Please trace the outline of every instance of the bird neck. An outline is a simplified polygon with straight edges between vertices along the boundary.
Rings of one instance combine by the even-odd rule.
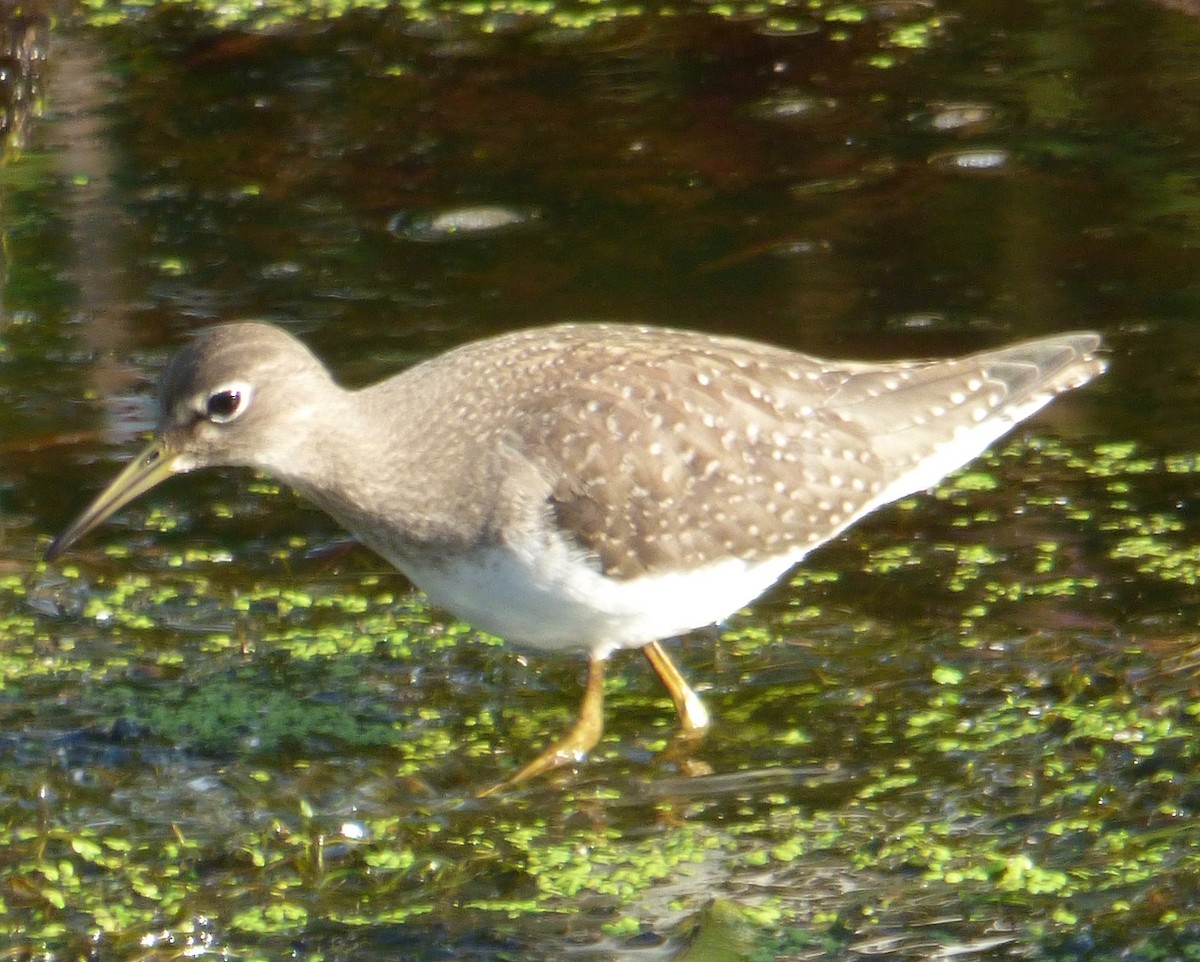
[[[402,556],[477,540],[484,523],[479,505],[460,485],[469,460],[458,448],[461,440],[453,426],[444,424],[434,412],[439,400],[408,389],[396,378],[358,391],[341,391],[331,405],[315,418],[306,456],[291,462],[302,467],[281,477],[378,552],[402,567]]]

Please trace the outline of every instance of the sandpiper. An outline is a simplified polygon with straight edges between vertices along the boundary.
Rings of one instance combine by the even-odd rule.
[[[425,591],[433,602],[483,630],[535,649],[578,653],[588,659],[589,671],[579,719],[567,734],[502,783],[510,785],[585,756],[601,737],[604,663],[618,649],[641,648],[670,693],[685,733],[707,727],[707,711],[659,642],[721,620],[754,600],[806,555],[876,508],[937,483],[1062,392],[1080,386],[1105,369],[1098,334],[1066,333],[952,359],[867,363],[827,360],[747,340],[663,328],[583,323],[536,328],[470,343],[363,389],[345,390],[301,342],[277,326],[243,321],[205,330],[171,359],[162,379],[159,429],[151,443],[46,550],[51,559],[129,501],[171,475],[212,466],[246,466],[276,477],[312,500]]]

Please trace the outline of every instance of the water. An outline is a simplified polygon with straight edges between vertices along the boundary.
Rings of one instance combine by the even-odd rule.
[[[388,9],[260,29],[232,28],[188,7],[128,8],[107,27],[78,14],[48,31],[35,12],[10,27],[10,150],[0,177],[4,280],[0,349],[0,826],[10,843],[0,866],[0,943],[17,956],[122,958],[589,959],[852,957],[1185,955],[1197,946],[1195,633],[1197,328],[1200,21],[1144,3],[961,2],[559,11]],[[580,665],[502,648],[437,612],[320,514],[261,478],[218,472],[170,482],[48,569],[36,561],[47,542],[134,450],[153,416],[152,379],[190,330],[237,316],[269,318],[302,335],[347,383],[362,384],[477,335],[569,318],[646,321],[755,336],[813,352],[865,358],[948,354],[1047,332],[1094,327],[1111,344],[1111,372],[1054,406],[958,479],[864,521],[752,609],[674,649],[716,720],[692,759],[667,756],[673,712],[638,657],[616,658],[609,680],[606,738],[588,764],[495,799],[471,797],[564,729],[579,699]]]

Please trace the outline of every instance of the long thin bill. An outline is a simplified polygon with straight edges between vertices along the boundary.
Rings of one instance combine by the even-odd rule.
[[[82,537],[128,503],[167,478],[180,471],[178,454],[171,452],[162,439],[156,439],[141,452],[101,493],[48,547],[44,555],[45,561],[52,561]]]

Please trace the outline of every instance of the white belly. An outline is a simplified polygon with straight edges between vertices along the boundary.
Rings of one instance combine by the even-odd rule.
[[[390,559],[438,605],[473,625],[505,640],[542,649],[585,652],[594,657],[606,657],[616,649],[640,646],[721,621],[755,599],[799,561],[803,552],[751,564],[739,559],[725,559],[698,570],[641,577],[628,582],[604,577],[565,548],[531,555],[503,548],[492,548],[483,553],[424,566],[400,558]]]

